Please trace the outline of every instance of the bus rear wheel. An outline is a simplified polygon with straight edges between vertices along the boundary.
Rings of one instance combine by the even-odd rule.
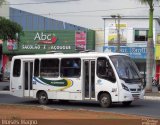
[[[112,103],[110,95],[107,93],[102,93],[100,96],[99,100],[101,107],[106,108],[110,107]]]
[[[40,104],[45,105],[49,103],[47,102],[49,102],[47,93],[43,91],[41,91],[38,95],[38,100]]]

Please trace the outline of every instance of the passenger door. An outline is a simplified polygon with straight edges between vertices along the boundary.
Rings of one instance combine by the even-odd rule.
[[[32,80],[33,74],[33,62],[32,61],[28,61],[23,63],[24,69],[23,73],[24,72],[23,74],[25,75],[23,75],[24,79],[24,96],[28,97],[32,97],[33,95],[33,90],[32,92],[33,88]]]
[[[118,101],[118,97],[119,93],[117,92],[119,92],[118,87],[118,83],[116,77],[115,71],[114,71],[113,67],[110,62],[109,59],[108,59],[105,57],[101,57],[97,58],[97,66],[96,75],[97,73],[96,82],[96,93],[97,91],[96,95],[98,95],[99,92],[108,92],[111,96],[113,102],[114,102]]]
[[[22,73],[23,70],[21,61],[20,59],[16,59],[10,64],[12,65],[10,79],[10,90],[12,95],[20,97],[23,97],[24,95],[23,81],[21,80],[23,80]]]
[[[84,60],[83,63],[83,70],[84,68],[83,73],[83,98],[86,99],[94,99],[95,97],[95,60]]]

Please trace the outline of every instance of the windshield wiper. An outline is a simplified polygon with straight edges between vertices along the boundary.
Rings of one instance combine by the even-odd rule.
[[[135,83],[133,84],[137,83],[138,85],[138,82],[141,82],[141,78],[133,79],[121,78],[119,78],[125,81],[127,83]]]

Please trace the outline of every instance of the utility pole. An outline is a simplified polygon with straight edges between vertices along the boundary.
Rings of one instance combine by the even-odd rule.
[[[116,15],[111,15],[112,18],[115,19],[115,25],[117,32],[117,47],[116,52],[120,53],[120,44],[121,46],[120,39],[120,20],[121,16],[118,14]],[[117,19],[117,24],[116,22]]]
[[[121,53],[120,52],[120,44],[121,46],[120,39],[120,18],[121,18],[119,14],[117,16],[118,20],[118,24],[117,33],[117,43],[118,41],[117,45],[118,44],[117,48],[117,52]]]

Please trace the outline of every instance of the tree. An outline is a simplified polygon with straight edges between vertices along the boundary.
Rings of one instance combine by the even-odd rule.
[[[0,28],[1,26],[0,31],[0,39],[7,40],[9,36],[11,39],[15,39],[17,32],[19,34],[23,33],[22,28],[19,24],[16,23],[2,17],[0,17]],[[0,6],[7,1],[5,0],[0,0]]]
[[[0,17],[0,28],[1,26],[0,31],[0,38],[4,40],[5,40],[9,39],[7,38],[16,39],[16,34],[18,33],[19,34],[23,34],[22,27],[18,24],[15,22],[13,22],[9,20],[4,18],[5,17]]]
[[[147,72],[146,77],[146,91],[151,92],[152,90],[152,74],[153,70],[154,58],[154,50],[153,35],[153,17],[154,7],[154,3],[153,5],[154,1],[152,0],[138,0],[143,4],[148,4],[149,6],[149,28],[148,37],[147,48],[147,52],[146,67]]]

